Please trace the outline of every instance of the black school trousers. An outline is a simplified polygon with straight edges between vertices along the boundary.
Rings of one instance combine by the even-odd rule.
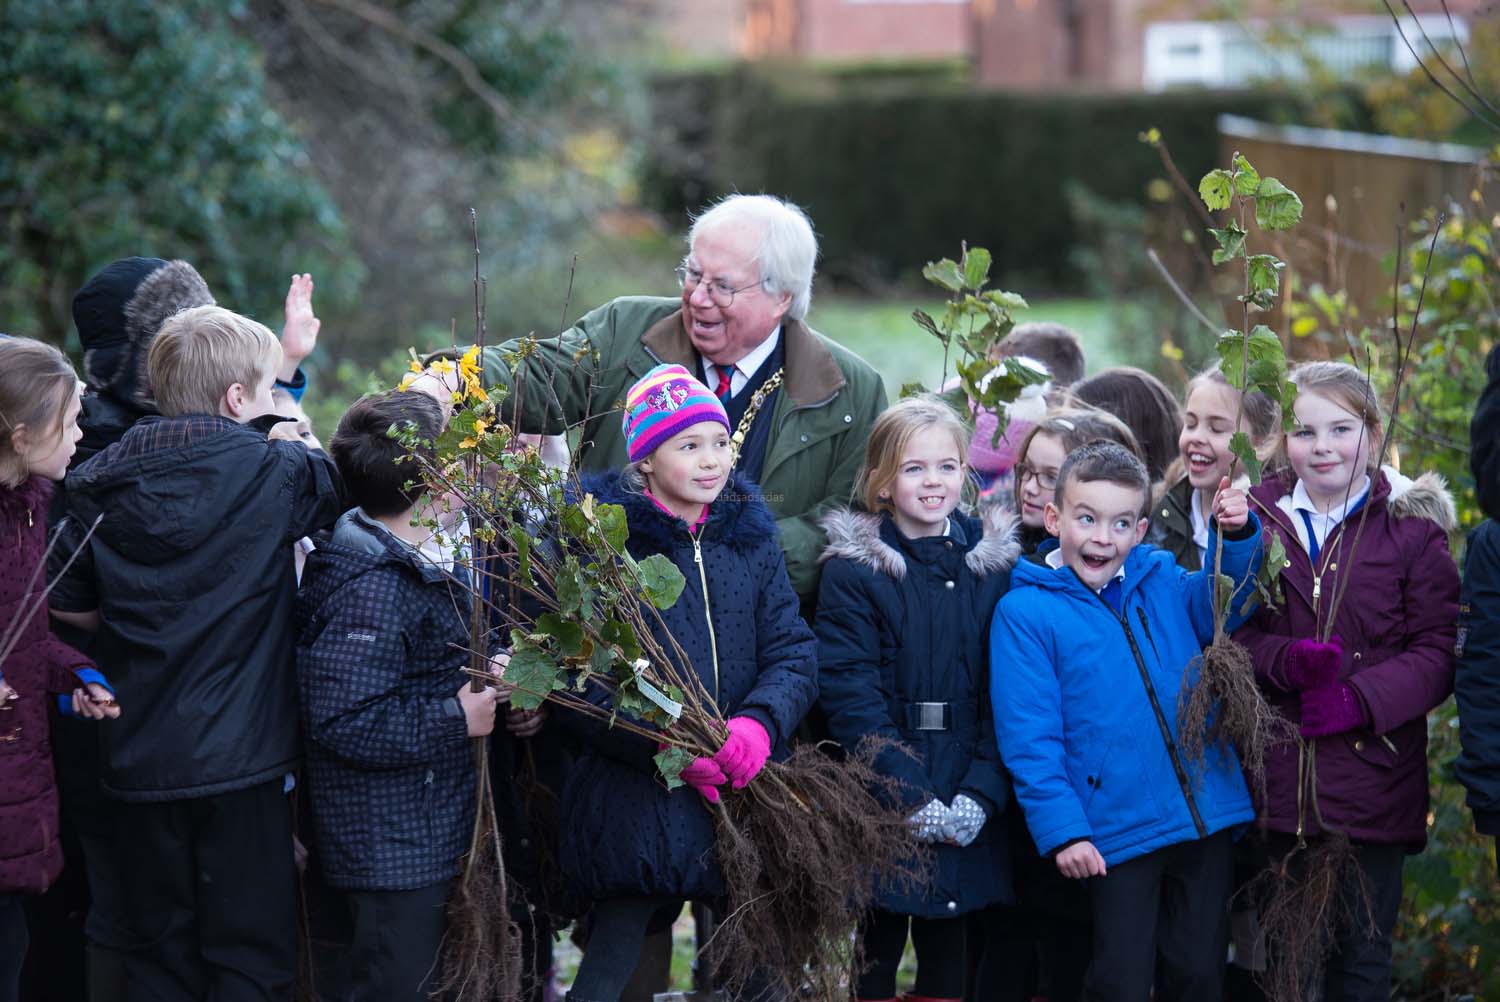
[[[121,804],[117,815],[124,912],[132,939],[124,958],[127,1002],[261,1002],[290,999],[298,970],[298,915],[290,801],[281,776],[252,787],[216,795],[176,801]]]
[[[1199,1002],[1220,997],[1229,935],[1228,903],[1233,889],[1232,842],[1227,829],[1203,839],[1170,845],[1108,868],[1106,875],[1089,879],[1093,918],[1093,956],[1087,983],[1087,998],[1093,1002],[1183,1002]]]

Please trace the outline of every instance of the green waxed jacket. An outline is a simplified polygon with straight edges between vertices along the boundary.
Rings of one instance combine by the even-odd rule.
[[[598,471],[622,467],[629,461],[620,413],[627,388],[658,363],[678,363],[702,378],[700,360],[681,321],[680,301],[676,298],[622,297],[596,308],[559,336],[529,343],[524,359],[515,357],[523,345],[517,340],[484,349],[484,382],[509,389],[500,411],[506,420],[515,420],[523,433],[559,434],[582,423],[577,452],[580,470]],[[791,583],[805,604],[817,598],[818,558],[827,542],[818,520],[831,508],[849,505],[871,426],[888,404],[882,378],[861,358],[798,321],[783,321],[784,383],[774,402],[772,430],[760,482],[768,506],[777,519]]]

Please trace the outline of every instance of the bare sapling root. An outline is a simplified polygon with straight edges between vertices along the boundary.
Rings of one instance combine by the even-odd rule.
[[[1295,736],[1290,722],[1267,702],[1255,678],[1251,657],[1244,647],[1225,636],[1219,636],[1187,670],[1179,698],[1178,717],[1178,745],[1187,762],[1201,770],[1208,747],[1227,741],[1237,752],[1243,769],[1257,787],[1263,783],[1265,758],[1269,749]],[[1194,664],[1198,667],[1196,682],[1192,677]]]
[[[500,836],[487,768],[482,759],[478,779],[478,803],[474,837],[448,906],[448,925],[439,980],[432,996],[459,1002],[514,1002],[519,998],[522,967],[521,935],[518,926],[511,920]]]
[[[1338,931],[1363,926],[1366,935],[1373,935],[1375,926],[1370,890],[1350,839],[1344,833],[1325,833],[1275,859],[1243,891],[1257,908],[1261,930],[1267,945],[1267,968],[1256,977],[1269,1002],[1303,1002],[1320,982]]]
[[[844,1002],[860,963],[854,929],[881,889],[917,890],[929,883],[933,859],[929,848],[915,840],[899,799],[896,781],[875,771],[872,762],[889,741],[871,740],[856,753],[837,760],[814,745],[800,745],[786,761],[768,764],[763,774],[741,791],[727,795],[717,814],[717,855],[725,880],[729,910],[712,941],[707,958],[732,995],[757,980],[769,980],[771,989],[782,997]]]

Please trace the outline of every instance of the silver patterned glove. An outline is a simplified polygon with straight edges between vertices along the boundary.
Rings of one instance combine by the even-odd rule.
[[[934,798],[909,818],[908,823],[912,826],[916,838],[920,841],[932,843],[944,840],[944,827],[950,810],[939,800]]]
[[[961,847],[966,847],[973,842],[988,819],[987,812],[977,801],[965,794],[959,793],[953,800],[947,812],[947,817],[944,827],[944,835]]]

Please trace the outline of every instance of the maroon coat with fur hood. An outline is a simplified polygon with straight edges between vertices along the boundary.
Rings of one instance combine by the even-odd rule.
[[[45,600],[21,623],[24,612],[46,586],[45,570],[39,570],[45,550],[46,512],[53,485],[46,479],[33,476],[14,489],[0,486],[0,631],[8,637],[18,627],[21,632],[9,656],[0,665],[4,680],[19,695],[0,716],[0,893],[42,893],[61,873],[63,858],[58,836],[59,808],[49,740],[48,693],[69,693],[80,684],[72,669],[91,665],[88,659],[50,634]]]
[[[1429,802],[1426,715],[1452,693],[1459,576],[1446,536],[1456,525],[1454,506],[1441,477],[1430,473],[1412,481],[1389,469],[1374,474],[1362,532],[1358,510],[1331,532],[1319,555],[1317,576],[1290,518],[1276,503],[1295,486],[1291,478],[1269,478],[1251,493],[1263,521],[1266,543],[1278,536],[1287,554],[1280,581],[1284,601],[1275,609],[1263,608],[1233,636],[1250,650],[1261,687],[1275,707],[1294,723],[1300,719],[1298,694],[1287,684],[1284,653],[1294,640],[1313,637],[1341,589],[1332,633],[1342,641],[1343,661],[1339,677],[1356,691],[1371,721],[1370,726],[1313,741],[1316,788],[1305,791],[1299,812],[1299,750],[1295,742],[1284,742],[1266,756],[1266,791],[1257,797],[1258,820],[1274,831],[1315,833],[1327,827],[1363,841],[1424,846]]]

